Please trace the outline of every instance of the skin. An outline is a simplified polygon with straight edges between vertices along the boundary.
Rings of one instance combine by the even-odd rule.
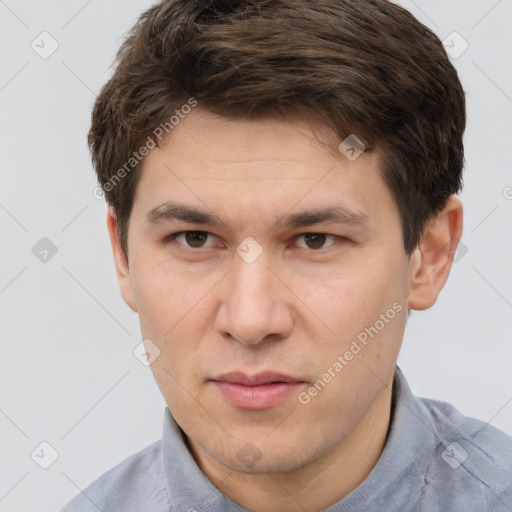
[[[451,196],[443,210],[426,227],[420,244],[411,255],[405,254],[398,210],[378,171],[379,151],[365,152],[354,161],[328,150],[328,137],[301,120],[230,121],[196,108],[173,130],[161,148],[152,149],[145,159],[129,222],[127,258],[120,247],[115,216],[110,210],[107,219],[121,293],[127,304],[139,315],[143,338],[151,340],[161,352],[150,367],[173,416],[186,434],[188,446],[199,466],[214,485],[240,505],[257,512],[286,512],[322,510],[344,497],[367,477],[383,452],[390,419],[391,386],[409,308],[419,310],[433,306],[448,277],[453,253],[462,233],[462,206],[458,198]],[[300,403],[297,393],[270,409],[251,411],[230,405],[210,380],[224,372],[239,371],[252,375],[270,369],[301,379],[300,392],[307,391],[348,350],[358,334],[374,324],[394,303],[402,308],[307,404]],[[358,225],[328,222],[297,228],[273,227],[275,221],[297,212],[338,206],[364,214],[368,222]],[[149,221],[147,213],[170,201],[216,214],[225,224],[212,226],[181,221]],[[235,250],[247,236],[256,240],[263,253],[249,264]],[[250,465],[236,455],[248,441],[257,461]],[[198,240],[183,235],[169,241],[169,235],[187,230],[210,233]],[[330,234],[313,240],[306,233]]]

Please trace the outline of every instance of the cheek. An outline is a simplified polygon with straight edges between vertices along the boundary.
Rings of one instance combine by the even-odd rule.
[[[193,379],[199,363],[197,347],[201,338],[201,318],[205,316],[204,305],[200,300],[204,293],[198,283],[198,279],[192,279],[178,272],[172,271],[169,265],[153,265],[149,264],[139,268],[133,279],[142,337],[150,340],[158,347],[159,355],[151,364],[151,370],[165,400],[177,418],[186,417],[194,403],[190,398],[190,394],[197,395],[196,384]]]
[[[200,353],[198,347],[211,318],[211,311],[209,312],[208,292],[218,280],[213,276],[199,276],[177,271],[175,267],[167,262],[163,264],[149,264],[139,267],[133,278],[142,336],[151,340],[160,349],[160,356],[151,367],[166,369],[177,377],[185,374],[187,381],[193,373],[189,371],[191,366],[195,367],[198,362]]]
[[[189,312],[193,312],[194,305],[199,303],[203,286],[199,284],[202,280],[178,271],[170,262],[159,263],[146,260],[142,265],[135,265],[133,276],[135,299],[137,303],[141,324],[150,330],[153,335],[160,339]]]
[[[392,376],[403,336],[407,311],[404,305],[404,276],[392,271],[393,267],[380,268],[376,265],[368,272],[338,280],[314,294],[310,292],[310,298],[315,301],[322,319],[334,332],[325,337],[319,336],[320,329],[325,330],[318,321],[310,330],[317,341],[314,357],[318,363],[315,383],[306,392],[309,396],[302,396],[315,411],[315,416],[321,417],[334,429],[339,427],[341,417],[344,426],[349,430],[355,426],[386,386]]]
[[[304,279],[296,284],[294,290],[311,313],[310,327],[317,330],[322,329],[336,338],[356,335],[361,330],[375,323],[381,315],[391,308],[395,302],[403,303],[406,295],[406,281],[402,265],[374,261],[344,270],[343,274],[333,275],[328,279],[316,280]],[[389,313],[394,315],[395,309]]]
[[[380,378],[386,382],[393,370],[403,337],[406,317],[406,282],[405,267],[398,256],[393,260],[382,257],[352,269],[334,279],[320,283],[312,287],[310,283],[302,282],[306,304],[316,315],[310,315],[306,328],[309,332],[309,338],[316,341],[315,355],[317,378],[333,381],[323,398],[328,401],[332,399],[337,403],[351,402],[351,406],[356,407],[358,402],[363,403],[364,393],[374,396],[381,386]],[[329,370],[336,378],[326,374]]]

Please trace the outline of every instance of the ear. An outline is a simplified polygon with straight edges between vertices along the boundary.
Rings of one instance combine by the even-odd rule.
[[[448,200],[446,206],[440,211],[436,217],[428,222],[422,235],[420,242],[411,257],[411,280],[408,298],[408,308],[416,310],[422,310],[427,309],[434,305],[440,292],[446,283],[457,247],[463,231],[463,207],[459,198],[452,195]]]
[[[135,312],[137,312],[136,304],[134,299],[131,276],[130,272],[128,259],[123,250],[120,243],[117,222],[113,209],[109,207],[107,211],[107,228],[109,233],[114,259],[117,277],[120,290],[122,296],[127,305]]]

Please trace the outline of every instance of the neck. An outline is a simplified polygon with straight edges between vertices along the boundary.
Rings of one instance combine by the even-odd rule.
[[[385,445],[390,424],[391,398],[391,383],[382,392],[371,408],[352,434],[333,450],[309,465],[287,473],[255,475],[236,473],[223,466],[210,457],[187,438],[187,444],[200,468],[207,477],[219,490],[241,506],[255,512],[300,512],[324,509],[342,499],[363,482],[375,466],[381,455]]]

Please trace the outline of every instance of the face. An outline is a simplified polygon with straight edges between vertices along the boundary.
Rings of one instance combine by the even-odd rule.
[[[411,288],[412,260],[404,251],[398,210],[378,171],[378,153],[363,153],[353,161],[327,151],[318,133],[300,121],[228,121],[196,108],[175,127],[165,145],[152,150],[145,159],[129,222],[127,262],[118,254],[117,260],[122,292],[127,303],[139,314],[143,338],[150,340],[148,350],[158,347],[159,355],[150,366],[171,412],[196,452],[201,452],[223,466],[242,473],[288,472],[313,462],[346,441],[377,404],[387,384],[391,382],[404,329]]]

